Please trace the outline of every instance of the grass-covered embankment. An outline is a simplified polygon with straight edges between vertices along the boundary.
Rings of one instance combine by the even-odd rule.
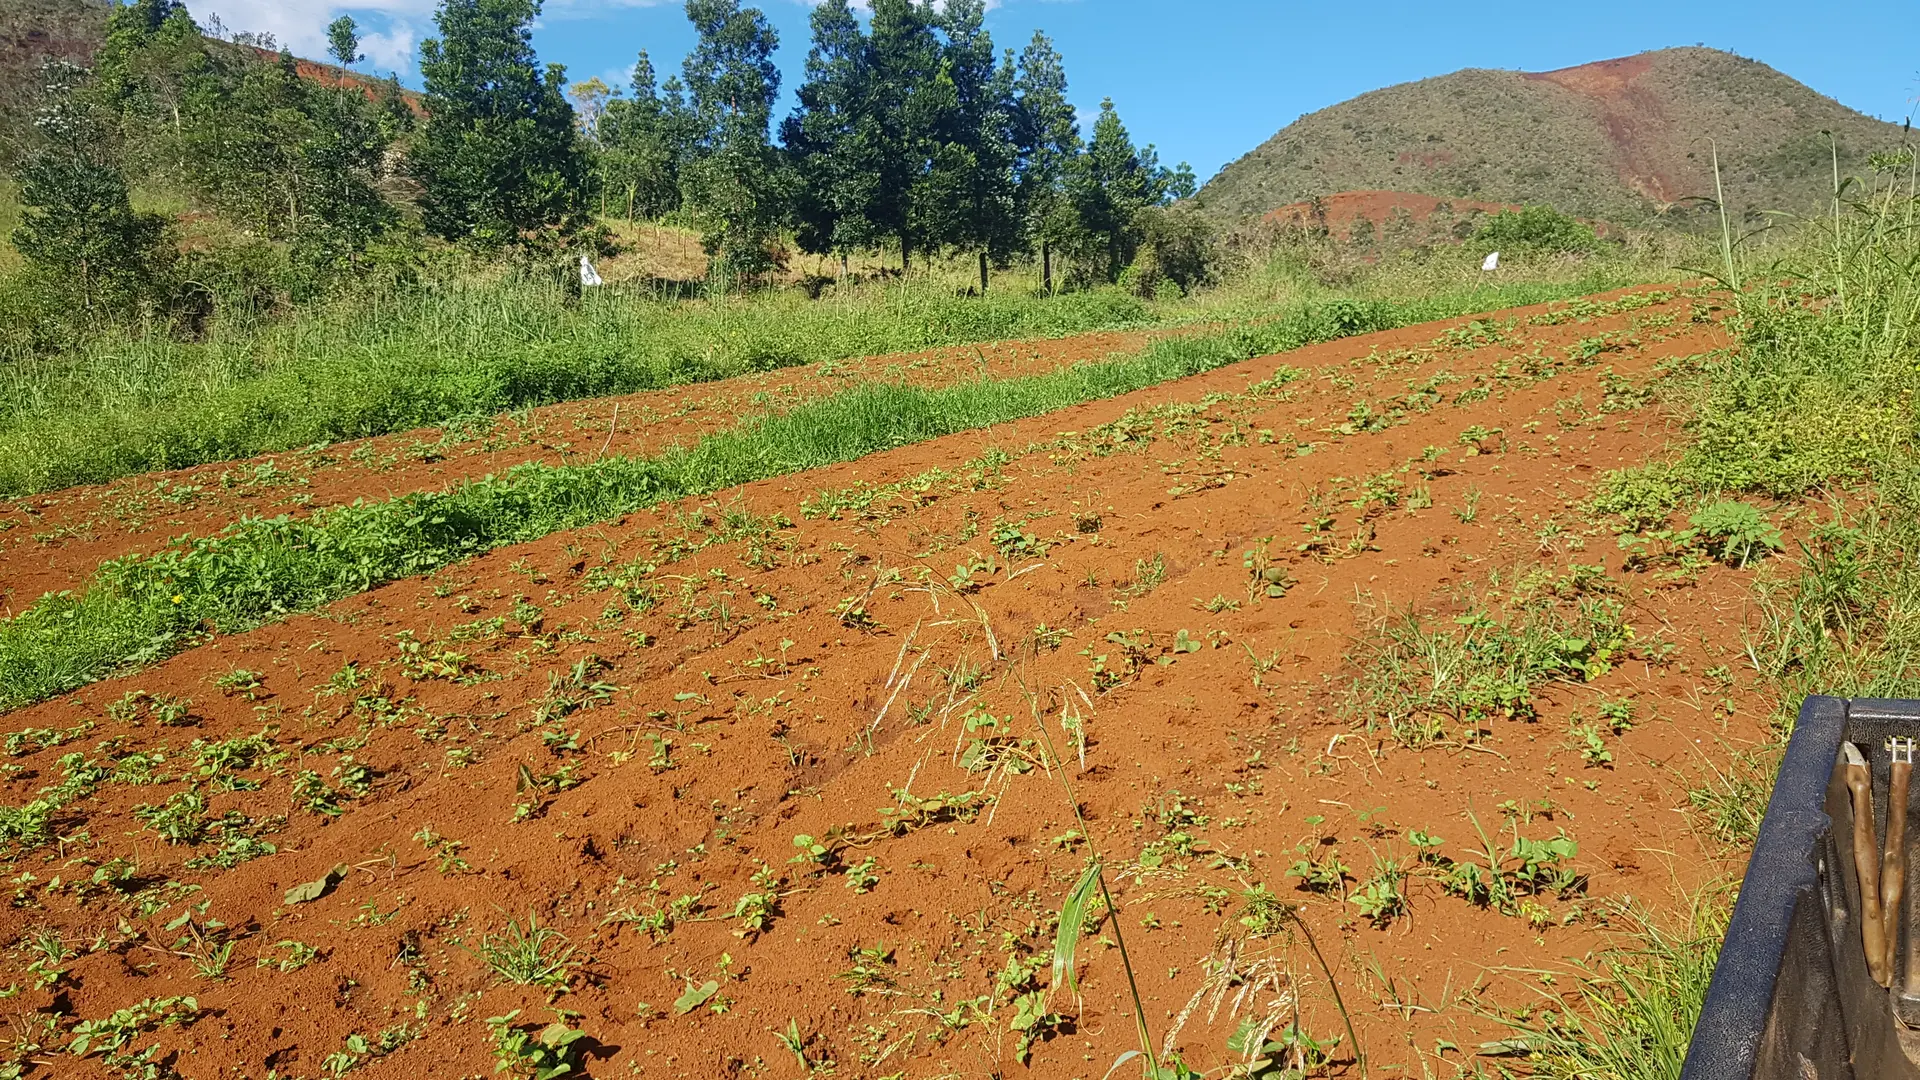
[[[1753,845],[1799,704],[1808,695],[1920,698],[1920,363],[1920,191],[1909,152],[1824,219],[1808,222],[1764,265],[1742,256],[1729,237],[1721,271],[1734,296],[1736,346],[1654,383],[1653,392],[1685,421],[1686,437],[1676,457],[1608,476],[1593,507],[1613,517],[1628,542],[1669,543],[1671,518],[1718,500],[1741,500],[1790,528],[1791,539],[1759,564],[1743,673],[1775,703],[1773,744],[1734,750],[1687,794],[1709,829],[1737,860]],[[1580,973],[1574,1004],[1523,1024],[1533,1075],[1549,1080],[1677,1080],[1717,960],[1733,889],[1699,896],[1689,919],[1666,931],[1644,920],[1623,945]],[[1770,548],[1780,537],[1768,523],[1754,531]]]

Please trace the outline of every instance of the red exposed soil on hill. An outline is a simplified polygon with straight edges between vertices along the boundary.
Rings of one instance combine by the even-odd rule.
[[[1319,200],[1317,205],[1311,201],[1296,202],[1269,212],[1265,219],[1275,225],[1305,227],[1324,227],[1337,234],[1345,235],[1356,222],[1364,218],[1379,228],[1399,214],[1404,214],[1412,223],[1425,224],[1441,206],[1460,218],[1472,213],[1490,214],[1520,208],[1513,204],[1498,204],[1462,198],[1449,199],[1398,191],[1367,190],[1335,193]]]
[[[1685,185],[1660,171],[1655,162],[1660,160],[1659,151],[1647,144],[1651,133],[1666,133],[1671,125],[1659,95],[1639,85],[1637,80],[1652,68],[1652,57],[1643,54],[1539,73],[1525,73],[1527,79],[1553,83],[1591,100],[1598,110],[1603,129],[1614,149],[1620,179],[1636,192],[1658,203],[1670,203],[1685,195]]]
[[[356,88],[370,100],[379,100],[387,91],[389,84],[384,80],[374,78],[337,66],[296,57],[294,61],[296,74],[302,78],[330,88]],[[424,98],[420,93],[401,87],[400,95],[414,115],[425,116]],[[278,63],[279,52],[252,46],[236,46],[254,53],[261,62]]]

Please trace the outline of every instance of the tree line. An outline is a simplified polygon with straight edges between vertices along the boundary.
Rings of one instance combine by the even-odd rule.
[[[1152,147],[1135,145],[1109,99],[1083,138],[1059,53],[1041,32],[1021,50],[998,52],[984,25],[985,0],[874,0],[864,21],[845,0],[825,0],[811,12],[811,41],[796,109],[776,122],[778,35],[763,12],[734,0],[685,0],[697,43],[665,81],[643,49],[626,89],[591,80],[569,88],[562,65],[540,63],[530,36],[542,0],[441,0],[436,35],[419,49],[424,94],[321,67],[205,34],[178,0],[138,0],[115,9],[91,71],[49,65],[32,146],[17,169],[24,215],[14,241],[43,290],[84,311],[129,311],[220,279],[245,292],[246,258],[211,260],[175,235],[177,220],[133,209],[135,187],[172,192],[283,256],[295,290],[318,292],[406,260],[426,235],[485,252],[572,252],[597,243],[600,217],[673,218],[697,227],[716,272],[730,278],[771,270],[789,243],[822,257],[893,251],[903,271],[931,253],[976,257],[983,290],[991,267],[1033,257],[1050,290],[1061,273],[1087,283],[1118,280],[1145,247],[1179,248],[1182,230],[1154,212],[1195,191],[1191,169],[1162,167]],[[359,62],[357,26],[344,16],[329,28],[332,58],[344,67]]]
[[[1083,141],[1070,100],[1062,58],[1042,32],[1019,53],[998,54],[984,24],[984,0],[954,0],[938,9],[912,0],[876,0],[865,28],[845,0],[826,0],[811,15],[811,42],[796,110],[779,124],[777,147],[768,133],[780,76],[770,61],[778,40],[762,14],[727,0],[691,0],[686,9],[700,37],[678,77],[658,86],[651,58],[640,53],[628,97],[586,104],[597,121],[586,128],[598,184],[626,198],[627,213],[655,214],[687,206],[717,255],[744,269],[756,269],[774,230],[789,226],[803,251],[839,255],[891,246],[907,268],[915,251],[971,251],[984,267],[1027,253],[1037,254],[1048,277],[1056,249],[1111,279],[1126,265],[1139,238],[1134,219],[1142,210],[1193,194],[1193,173],[1160,167],[1152,147],[1135,147],[1110,100],[1103,102],[1090,140]]]

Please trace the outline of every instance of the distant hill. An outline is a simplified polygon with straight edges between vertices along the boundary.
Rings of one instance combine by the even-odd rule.
[[[0,0],[0,169],[11,164],[23,137],[30,132],[42,64],[60,58],[86,67],[103,40],[112,5],[106,0]],[[371,95],[381,92],[381,80],[329,64],[300,59],[296,67],[301,76],[331,87],[356,86]],[[211,47],[241,52],[252,58],[271,62],[277,53],[247,45],[210,41]],[[416,113],[422,111],[419,94],[403,90],[403,95]]]
[[[60,59],[86,65],[103,38],[110,7],[107,0],[5,0],[0,3],[0,166],[12,161],[21,138],[31,129],[33,102],[38,89],[40,68],[47,60]]]
[[[1862,165],[1867,153],[1900,145],[1903,129],[1854,111],[1764,64],[1712,49],[1688,46],[1541,73],[1471,69],[1370,92],[1300,118],[1214,177],[1200,192],[1201,205],[1226,216],[1263,214],[1294,203],[1347,191],[1384,190],[1502,203],[1545,202],[1579,216],[1635,224],[1665,213],[1689,217],[1685,199],[1713,194],[1709,137],[1717,143],[1729,209],[1737,213],[1776,209],[1809,210],[1824,204],[1830,190],[1831,163],[1825,129],[1838,139],[1842,172]]]

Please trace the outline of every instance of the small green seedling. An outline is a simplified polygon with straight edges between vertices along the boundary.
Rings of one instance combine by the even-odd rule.
[[[486,1022],[493,1038],[497,1072],[508,1072],[535,1080],[551,1080],[572,1073],[579,1063],[580,1048],[576,1045],[586,1035],[558,1020],[535,1033],[530,1027],[516,1027],[513,1023],[521,1011],[516,1009],[504,1015],[488,1018]]]

